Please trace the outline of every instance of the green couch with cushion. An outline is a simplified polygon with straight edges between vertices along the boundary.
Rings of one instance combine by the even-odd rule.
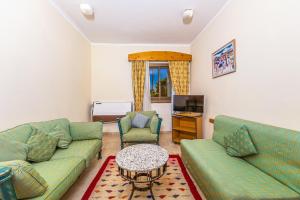
[[[300,136],[299,132],[245,120],[224,116],[216,116],[214,123],[214,131],[212,139],[195,140],[181,140],[181,152],[184,163],[205,196],[207,200],[250,200],[254,199],[265,200],[300,200]],[[224,138],[241,128],[243,126],[247,127],[253,143],[257,149],[257,154],[243,157],[241,158],[229,156],[226,152]]]
[[[98,156],[99,159],[101,155],[102,139],[102,132],[103,124],[100,122],[71,122],[67,119],[58,119],[49,121],[28,123],[16,127],[2,132],[0,134],[0,140],[5,141],[9,141],[25,145],[29,145],[28,142],[34,133],[35,130],[39,130],[46,134],[50,135],[59,129],[61,136],[64,134],[64,139],[59,139],[54,153],[48,161],[36,162],[29,161],[23,153],[16,154],[7,147],[6,151],[6,156],[0,156],[3,160],[0,162],[0,166],[10,166],[21,168],[21,164],[24,170],[23,174],[29,174],[36,173],[44,179],[47,188],[42,195],[33,197],[28,199],[41,200],[59,200],[78,178],[83,171],[87,168],[92,160]],[[13,183],[15,188],[16,189],[18,178],[24,178],[24,176],[16,178],[17,174],[13,174]],[[9,157],[16,159],[9,161]],[[22,171],[17,169],[15,173]],[[25,159],[27,164],[23,164]],[[25,191],[20,191],[27,195]],[[19,191],[17,187],[17,196]]]
[[[154,143],[159,144],[160,127],[161,127],[162,120],[155,111],[144,111],[140,112],[128,112],[125,117],[122,118],[118,120],[118,124],[120,135],[121,144],[121,148],[123,148],[125,144],[147,143]],[[141,114],[148,117],[149,119],[146,124],[144,128],[136,128],[132,127],[132,122],[134,119],[137,113]]]

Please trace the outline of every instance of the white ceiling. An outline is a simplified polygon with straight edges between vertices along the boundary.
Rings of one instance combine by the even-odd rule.
[[[58,9],[62,11],[63,15],[67,18],[93,43],[159,43],[182,44],[189,44],[205,26],[217,13],[222,7],[227,0],[51,0]],[[79,3],[89,3],[93,7],[95,12],[94,19],[87,19],[80,13]],[[194,10],[194,17],[192,23],[188,25],[183,24],[182,19],[182,14],[184,10],[190,8]]]

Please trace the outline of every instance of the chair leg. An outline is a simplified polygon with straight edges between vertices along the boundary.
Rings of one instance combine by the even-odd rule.
[[[98,153],[98,160],[102,159],[102,149],[100,149],[100,151]]]

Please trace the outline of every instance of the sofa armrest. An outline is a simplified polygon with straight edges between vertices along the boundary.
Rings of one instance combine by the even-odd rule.
[[[160,129],[162,121],[162,118],[158,117],[158,115],[156,115],[152,117],[150,124],[150,129],[153,134],[157,134],[159,135],[160,133]]]
[[[118,119],[118,125],[120,134],[122,137],[122,135],[127,133],[131,128],[131,119],[129,115],[128,115],[124,117],[123,117],[120,119]]]
[[[76,140],[80,140],[97,139],[101,140],[103,135],[103,123],[101,122],[71,122],[70,125],[70,131],[72,139],[76,141]]]

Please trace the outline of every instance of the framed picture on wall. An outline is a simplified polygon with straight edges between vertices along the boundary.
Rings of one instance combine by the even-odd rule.
[[[222,47],[216,51],[212,54],[212,77],[214,78],[228,74],[236,71],[236,46],[235,39],[233,39],[233,40],[226,44]]]

